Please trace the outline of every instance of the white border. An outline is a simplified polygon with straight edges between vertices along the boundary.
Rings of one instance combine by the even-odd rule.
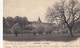
[[[3,48],[3,0],[0,0],[0,48]]]

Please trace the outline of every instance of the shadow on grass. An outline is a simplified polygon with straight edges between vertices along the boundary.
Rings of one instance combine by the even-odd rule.
[[[57,41],[66,42],[77,40],[80,36],[69,37],[71,36],[69,35],[64,35],[66,34],[62,35],[56,34],[58,35],[34,35],[36,36],[32,35],[22,35],[24,36],[18,35],[18,37],[16,37],[13,35],[9,35],[3,36],[3,40],[10,41],[52,41],[59,42]]]

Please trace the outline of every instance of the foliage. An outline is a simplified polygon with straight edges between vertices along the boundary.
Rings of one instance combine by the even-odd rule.
[[[11,28],[14,24],[13,18],[11,17],[7,17],[6,20],[8,23],[10,27]]]
[[[45,31],[47,34],[51,34],[52,33],[54,29],[53,26],[47,26],[45,27]]]
[[[69,30],[72,37],[73,37],[72,30],[73,27],[76,21],[78,21],[80,18],[80,5],[77,0],[69,0],[69,2],[63,1],[60,2],[55,4],[52,8],[50,7],[49,7],[46,15],[46,19],[52,21],[56,20],[61,21],[64,23],[65,23]],[[61,23],[60,21],[59,23]]]
[[[19,23],[17,23],[13,25],[12,29],[15,35],[17,36],[21,31],[21,25],[20,27]]]
[[[9,28],[9,24],[6,20],[4,16],[3,18],[3,28]]]
[[[39,34],[43,34],[43,33],[45,29],[43,25],[44,24],[39,23],[41,24],[36,24],[36,29]]]
[[[21,27],[25,28],[24,27],[28,24],[28,21],[26,17],[22,17],[16,16],[14,19],[15,24],[16,23],[19,23]]]

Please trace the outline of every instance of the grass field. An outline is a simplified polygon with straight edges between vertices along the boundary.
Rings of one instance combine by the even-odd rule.
[[[4,39],[3,43],[3,47],[6,48],[80,48],[80,33],[76,33],[75,35],[74,33],[74,37],[70,37],[70,34],[57,34],[45,35],[47,34],[42,35],[38,35],[38,34],[34,36],[33,34],[24,34],[23,37],[20,33],[17,38],[14,34],[12,34],[4,35],[3,38]]]
[[[36,34],[38,35],[28,34],[23,34],[23,37],[20,33],[17,38],[14,34],[9,34],[5,35],[4,33],[3,38],[3,39],[9,41],[62,41],[66,42],[78,39],[80,37],[80,33],[75,33],[73,38],[72,36],[71,38],[70,34],[53,34],[49,35],[45,34],[41,35]]]
[[[67,42],[63,41],[63,42],[59,40],[60,41],[49,41],[51,40],[47,41],[11,41],[7,40],[9,41],[5,40],[3,42],[3,47],[6,48],[80,48],[80,38],[76,38],[78,39],[72,41],[72,40],[71,41],[69,40],[69,42]],[[19,38],[15,38],[13,39],[18,39],[19,40],[20,39],[21,40],[20,36]],[[68,39],[72,39],[72,38],[66,38]],[[36,37],[37,37],[37,36],[36,35]],[[39,38],[38,37],[38,39],[39,39]],[[65,38],[64,37],[64,39],[65,39]]]

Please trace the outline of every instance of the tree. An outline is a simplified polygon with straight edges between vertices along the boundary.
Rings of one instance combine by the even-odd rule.
[[[15,24],[16,23],[19,23],[22,28],[24,28],[28,23],[28,21],[26,17],[22,17],[16,16],[14,19]]]
[[[7,22],[5,17],[3,17],[3,28],[8,28],[9,27],[9,23]]]
[[[16,23],[19,23],[22,28],[22,17],[16,16],[14,19],[15,24]]]
[[[23,17],[21,23],[23,28],[27,27],[25,26],[28,25],[28,19],[25,17]]]
[[[20,27],[19,23],[17,23],[13,25],[12,30],[17,38],[18,35],[21,31],[21,25]]]
[[[53,30],[53,26],[47,26],[45,27],[45,31],[47,34],[51,34],[52,33],[54,29]]]
[[[36,24],[36,28],[35,26],[37,32],[39,32],[37,33],[42,35],[45,29],[42,23],[38,24]]]
[[[6,26],[6,21],[4,16],[3,18],[3,28],[7,27]]]
[[[14,19],[15,24],[16,23],[20,23],[19,24],[21,27],[23,31],[25,29],[27,24],[28,24],[28,21],[26,17],[22,17],[16,16]],[[23,32],[20,33],[23,35]]]
[[[14,22],[12,17],[8,17],[5,19],[9,24],[10,28],[13,26]]]
[[[3,33],[7,35],[9,32],[10,34],[9,27],[10,26],[8,22],[7,22],[5,17],[3,17]]]
[[[5,17],[3,17],[3,29],[5,26]]]
[[[65,27],[66,25],[69,30],[72,38],[73,36],[73,35],[72,31],[73,27],[77,20],[78,21],[80,18],[80,5],[78,1],[76,0],[69,0],[68,2],[66,1],[62,1],[55,4],[52,8],[50,7],[49,7],[46,15],[46,19],[52,21],[56,20],[54,19],[59,19],[59,20],[64,22],[65,23]]]

